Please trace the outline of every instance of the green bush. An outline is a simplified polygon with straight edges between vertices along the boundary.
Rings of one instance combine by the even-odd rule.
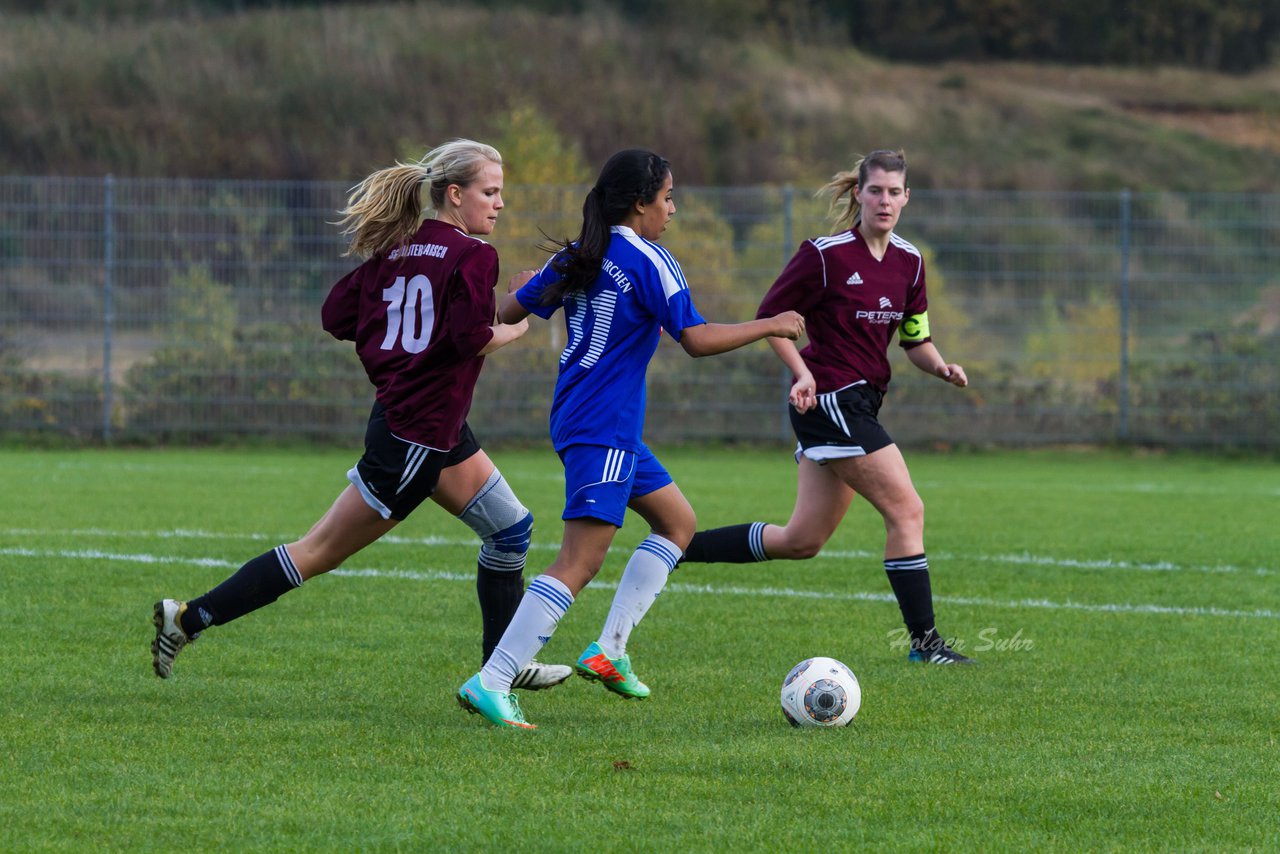
[[[1166,443],[1223,444],[1224,437],[1235,437],[1240,445],[1274,444],[1280,433],[1280,332],[1263,335],[1241,330],[1206,330],[1189,336],[1182,348],[1173,356],[1132,366],[1129,398],[1132,409],[1130,439]]]
[[[359,434],[374,395],[351,347],[336,344],[311,346],[299,343],[317,339],[314,325],[275,323],[250,323],[237,329],[225,349],[171,344],[156,351],[152,358],[129,369],[123,393],[126,433],[160,441],[217,442],[249,436],[286,435],[292,439],[327,440]]]
[[[25,369],[17,358],[0,354],[0,423],[3,434],[9,437],[61,436],[80,441],[101,437],[103,393],[101,378],[97,376],[83,377],[51,372],[37,372]]]

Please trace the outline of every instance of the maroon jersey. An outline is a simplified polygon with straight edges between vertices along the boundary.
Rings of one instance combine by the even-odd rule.
[[[924,263],[918,249],[893,233],[883,259],[877,261],[858,232],[852,230],[804,241],[762,300],[757,318],[769,317],[790,309],[804,315],[809,344],[800,351],[815,380],[817,394],[835,391],[863,380],[883,392],[887,389],[891,372],[887,354],[890,341],[904,318],[925,313],[927,306]],[[923,337],[901,344],[908,349],[931,339]]]
[[[438,450],[450,450],[458,441],[459,431],[468,413],[484,358],[478,354],[491,340],[496,308],[494,292],[499,268],[497,252],[491,245],[439,220],[426,220],[405,244],[370,259],[334,284],[321,310],[324,329],[340,340],[351,340],[385,410],[387,422],[397,437]]]

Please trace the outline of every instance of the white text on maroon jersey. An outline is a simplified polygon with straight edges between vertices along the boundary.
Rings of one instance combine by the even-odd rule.
[[[866,311],[860,310],[856,312],[856,319],[866,319],[870,324],[877,325],[883,325],[901,321],[904,316],[904,312],[884,311]]]
[[[389,260],[396,260],[401,257],[419,257],[424,256],[443,259],[448,250],[447,246],[433,243],[423,244],[416,243],[394,249],[389,255]]]

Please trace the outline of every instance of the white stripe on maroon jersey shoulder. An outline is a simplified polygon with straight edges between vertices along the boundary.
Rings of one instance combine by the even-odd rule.
[[[899,248],[917,257],[921,257],[921,253],[913,244],[894,233],[890,233],[890,242]]]
[[[829,248],[835,246],[857,241],[856,235],[851,231],[847,231],[839,234],[814,238],[812,242],[821,251]]]

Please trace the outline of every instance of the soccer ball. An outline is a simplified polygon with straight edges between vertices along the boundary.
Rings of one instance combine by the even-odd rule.
[[[781,687],[781,707],[786,718],[793,727],[835,727],[847,725],[858,712],[861,702],[861,690],[857,678],[845,664],[828,657],[814,657],[798,663],[786,677]]]

